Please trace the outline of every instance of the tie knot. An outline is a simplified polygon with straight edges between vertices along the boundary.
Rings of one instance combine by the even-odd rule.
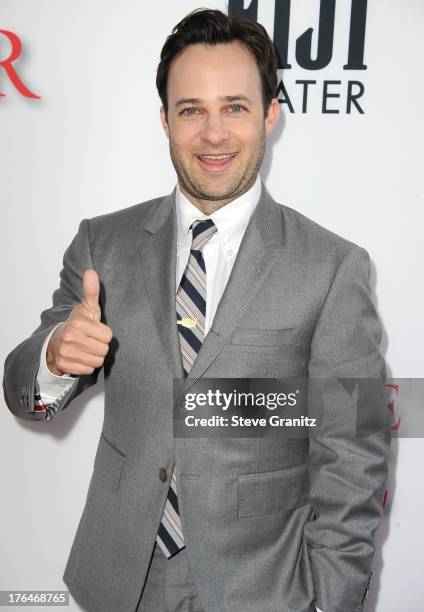
[[[191,227],[192,229],[192,250],[201,250],[206,243],[217,230],[217,229],[212,219],[206,219],[204,220],[198,220],[193,222]]]

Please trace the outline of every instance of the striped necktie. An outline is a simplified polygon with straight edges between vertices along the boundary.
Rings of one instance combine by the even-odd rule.
[[[206,268],[202,252],[203,247],[217,229],[212,220],[193,221],[192,227],[192,244],[189,259],[177,291],[176,300],[176,311],[181,353],[185,377],[189,373],[203,342],[205,333],[206,297]],[[176,475],[174,466],[164,511],[156,539],[163,552],[168,558],[175,554],[185,546],[179,513],[176,482]]]

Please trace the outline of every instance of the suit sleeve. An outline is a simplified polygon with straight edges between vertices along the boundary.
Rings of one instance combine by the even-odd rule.
[[[374,535],[381,519],[390,445],[390,425],[386,416],[384,387],[385,377],[385,364],[379,349],[381,328],[371,296],[369,256],[365,250],[355,246],[344,257],[333,278],[316,325],[312,341],[308,375],[314,389],[311,401],[318,417],[317,428],[310,438],[310,491],[313,516],[306,524],[304,531],[316,592],[316,606],[328,612],[353,612],[361,609],[369,587],[374,549]]]
[[[63,268],[60,274],[60,287],[53,293],[52,306],[42,312],[40,325],[31,336],[19,344],[8,356],[5,361],[3,385],[5,400],[9,409],[16,417],[27,420],[51,420],[67,407],[71,400],[97,381],[99,370],[95,370],[91,376],[80,376],[59,400],[51,403],[49,410],[45,411],[34,410],[39,391],[36,379],[40,363],[40,358],[45,340],[56,326],[67,319],[72,310],[83,298],[82,276],[85,270],[93,267],[89,241],[89,220],[82,220],[77,234],[65,252],[63,260]]]

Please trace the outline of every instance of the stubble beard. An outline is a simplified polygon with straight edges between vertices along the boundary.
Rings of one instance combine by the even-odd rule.
[[[262,163],[265,151],[266,135],[265,128],[263,128],[260,138],[250,157],[244,167],[232,178],[231,183],[220,190],[211,186],[209,190],[207,185],[196,179],[195,173],[190,173],[183,161],[175,144],[171,134],[169,140],[170,154],[173,165],[177,174],[180,187],[191,197],[198,201],[215,202],[217,208],[230,202],[244,193],[253,185],[255,181]]]

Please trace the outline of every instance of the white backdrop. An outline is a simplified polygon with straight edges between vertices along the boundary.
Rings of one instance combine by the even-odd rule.
[[[62,257],[81,220],[170,192],[176,179],[168,154],[168,145],[159,121],[159,100],[155,88],[155,72],[161,47],[173,25],[200,2],[185,0],[127,1],[87,0],[0,0],[0,29],[12,31],[22,39],[23,53],[14,65],[25,84],[42,98],[37,100],[22,97],[0,69],[0,136],[0,190],[2,239],[0,244],[3,296],[1,304],[0,359],[2,365],[7,353],[38,326],[39,312],[50,305],[50,295],[57,286]],[[366,71],[345,71],[351,0],[337,0],[333,59],[326,68],[311,72],[296,65],[295,40],[309,27],[315,27],[312,48],[316,49],[319,0],[292,0],[289,47],[290,68],[283,78],[296,111],[292,114],[284,103],[282,123],[270,140],[262,176],[275,199],[291,206],[335,232],[368,249],[374,264],[375,290],[384,328],[384,349],[392,377],[423,377],[424,369],[422,354],[424,298],[422,283],[422,237],[423,209],[422,154],[424,85],[422,77],[424,6],[422,0],[370,0],[368,8],[365,48]],[[15,420],[0,397],[2,434],[0,472],[3,493],[0,511],[0,590],[66,589],[61,577],[83,507],[103,417],[103,394],[101,382],[48,425]],[[421,528],[424,496],[420,473],[424,444],[419,438],[394,440],[389,493],[375,561],[375,577],[367,605],[367,612],[421,612],[424,598],[421,551],[424,540]],[[365,114],[344,112],[348,79],[361,81],[366,89],[360,101]],[[342,109],[337,115],[321,113],[323,80],[340,80],[328,90],[341,92],[341,99],[330,98],[327,106]],[[274,1],[259,0],[258,19],[273,33]],[[295,79],[315,79],[318,84],[311,88],[307,113],[301,113],[302,92]],[[9,55],[11,45],[0,34],[0,61]],[[225,0],[199,4],[226,10]],[[71,598],[70,611],[81,609]]]

